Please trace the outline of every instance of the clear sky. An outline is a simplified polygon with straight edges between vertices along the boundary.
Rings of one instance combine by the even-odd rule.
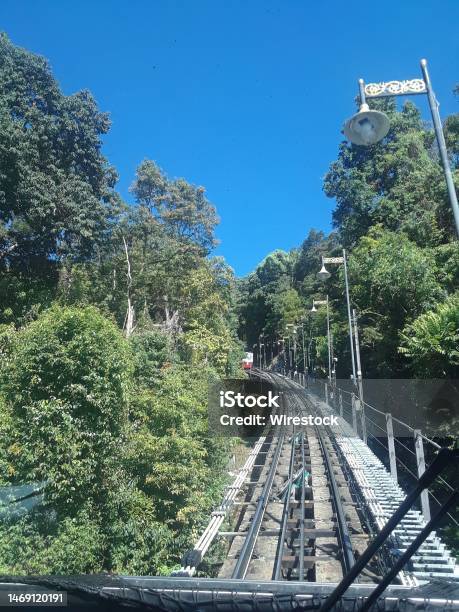
[[[343,120],[353,113],[358,77],[362,76],[367,82],[419,77],[419,60],[426,56],[443,115],[459,111],[459,101],[452,96],[453,85],[459,81],[459,0],[383,0],[379,2],[288,0],[1,0],[0,7],[0,29],[6,31],[14,43],[47,57],[65,94],[89,87],[103,110],[110,112],[113,124],[103,150],[120,175],[118,189],[127,201],[132,201],[128,191],[138,164],[145,158],[155,159],[171,178],[180,176],[205,187],[220,216],[218,255],[222,253],[239,276],[249,272],[271,249],[298,246],[312,226],[329,232],[334,203],[322,194],[322,178],[337,154]]]

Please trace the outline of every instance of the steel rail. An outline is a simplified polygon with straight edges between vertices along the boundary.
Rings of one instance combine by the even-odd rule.
[[[337,516],[337,523],[340,543],[343,555],[343,564],[346,572],[350,571],[355,562],[350,535],[339,490],[333,470],[330,457],[325,445],[323,435],[318,426],[314,426],[315,431],[320,445],[325,466],[327,472],[331,495]],[[301,560],[303,560],[303,580],[304,577],[304,500],[302,500],[302,520],[299,527],[303,529],[303,540],[300,544],[300,569],[301,567]],[[302,412],[306,402],[317,415],[317,411],[310,401],[305,398],[302,402],[295,393],[293,396],[297,409]],[[332,436],[328,427],[327,430],[327,436],[332,442]],[[303,472],[302,498],[304,494],[304,474]],[[304,464],[304,454],[303,455],[303,466]],[[304,447],[301,452],[304,453]]]
[[[241,550],[235,567],[232,574],[232,578],[237,579],[241,579],[245,578],[250,561],[252,557],[261,525],[269,499],[273,482],[284,440],[284,434],[282,431],[279,435],[277,444],[262,493],[258,501],[254,515]],[[274,437],[276,432],[273,431]]]
[[[288,485],[284,502],[281,524],[281,531],[278,542],[273,572],[273,580],[279,580],[280,578],[286,533],[287,529],[287,523],[289,514],[291,493],[294,478],[293,477],[293,472],[295,456],[295,437],[292,435],[290,460]]]
[[[335,508],[337,516],[337,522],[342,551],[343,551],[343,563],[346,572],[349,572],[355,563],[351,540],[339,489],[336,480],[328,451],[324,442],[323,435],[318,427],[319,426],[315,426],[316,432],[321,448],[332,494],[332,498]]]
[[[301,506],[300,529],[300,545],[299,549],[300,553],[299,574],[299,579],[300,581],[304,580],[304,560],[305,538],[305,476],[306,472],[305,467],[305,433],[303,430],[301,437],[301,461],[302,465],[301,486]]]
[[[301,505],[300,528],[299,557],[299,581],[304,581],[304,561],[305,539],[305,460],[305,433],[303,429],[301,437]],[[304,409],[304,404],[295,393],[294,400],[298,413],[299,414],[303,413]]]
[[[346,572],[350,571],[355,562],[349,530],[347,523],[339,489],[333,470],[330,457],[324,441],[323,435],[318,426],[314,426],[321,449],[328,478],[332,496],[333,503],[336,511],[339,537],[343,554],[343,564]],[[305,398],[306,403],[317,413],[314,406]],[[332,436],[328,427],[327,430],[327,435],[330,441],[332,441]],[[304,514],[304,502],[302,510]],[[304,486],[304,478],[303,480],[303,488]]]
[[[358,438],[354,439],[348,425],[343,419],[339,419],[338,424],[344,438],[337,437],[333,438],[334,446],[344,453],[345,460],[355,475],[357,483],[365,497],[364,507],[368,507],[379,532],[384,532],[387,522],[391,520],[390,514],[396,507],[400,510],[407,498],[406,493],[396,484],[385,480],[382,473],[382,487],[388,487],[391,497],[386,500],[386,493],[377,492],[378,483],[375,488],[373,469],[377,469],[380,462],[384,473],[388,471],[374,455],[376,465],[371,458],[371,450]],[[424,580],[436,577],[449,577],[450,567],[455,565],[453,557],[438,537],[435,537],[429,545],[427,550],[420,555],[427,554],[427,564],[425,568],[418,565],[407,573],[400,571],[400,578],[403,584],[415,586],[418,580]],[[424,527],[418,511],[410,510],[407,518],[400,518],[400,527],[393,537],[399,539],[399,533],[402,540],[400,544],[402,550],[410,543],[411,535]],[[439,555],[444,565],[435,565],[430,565],[429,548],[434,548],[434,556]],[[443,456],[445,452],[454,453],[459,459],[459,452],[448,449],[442,449],[439,454]],[[365,470],[362,471],[369,458],[369,481]],[[345,439],[352,449],[350,456],[346,453]],[[451,575],[453,580],[457,580],[459,575],[457,569]],[[451,514],[447,512],[447,516],[457,524]],[[431,466],[427,466],[426,472],[432,473]],[[444,484],[444,480],[440,475],[440,471],[436,474]],[[432,464],[438,465],[438,455]],[[412,475],[417,483],[420,476]],[[356,452],[357,464],[353,457]],[[325,412],[330,412],[330,407],[328,406]],[[430,495],[437,501],[430,490]],[[361,556],[356,563],[361,563]],[[324,408],[320,408],[318,403],[318,408],[323,412]],[[340,587],[343,588],[344,577]],[[324,610],[331,609],[325,606]],[[410,471],[405,465],[405,470]],[[401,462],[397,456],[397,462]],[[386,477],[390,479],[388,472]],[[427,489],[431,484],[427,483]],[[383,505],[379,504],[382,499]]]

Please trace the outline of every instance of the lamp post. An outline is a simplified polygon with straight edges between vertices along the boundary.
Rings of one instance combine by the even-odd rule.
[[[284,364],[284,374],[286,370],[287,361],[286,348],[286,337],[284,337],[282,338],[283,348],[283,352],[284,360],[283,358]]]
[[[359,79],[360,108],[358,113],[345,122],[343,131],[346,137],[354,144],[368,146],[377,143],[387,135],[390,127],[389,119],[385,113],[369,109],[366,98],[380,98],[389,96],[412,95],[423,94],[427,95],[442,164],[450,202],[454,217],[457,234],[459,235],[459,207],[448,156],[439,110],[439,105],[432,87],[426,59],[422,59],[420,63],[423,78],[407,80],[365,84],[363,79]]]
[[[349,291],[346,252],[344,248],[342,251],[343,255],[340,257],[322,257],[322,266],[317,275],[323,281],[328,279],[331,275],[326,268],[324,264],[334,264],[338,265],[343,264],[344,271],[345,289],[347,306],[348,316],[349,337],[351,353],[353,382],[357,386],[356,372],[353,337]]]
[[[357,380],[359,391],[359,398],[363,403],[363,391],[362,374],[360,354],[360,347],[358,329],[358,322],[355,308],[353,310],[353,317],[355,336],[356,351],[357,371]]]
[[[265,343],[261,340],[264,339],[264,334],[260,334],[259,336],[259,340],[260,360],[260,364],[261,370],[262,368],[263,370],[266,365],[266,360]]]
[[[315,349],[315,343],[314,345],[315,339],[311,336],[310,341],[308,346],[309,366],[312,377],[314,381],[315,375],[315,362],[313,348],[313,345]]]
[[[293,337],[293,356],[294,376],[297,371],[297,329],[295,326],[292,331]]]
[[[305,350],[305,338],[304,321],[301,326],[302,328],[302,343],[303,365],[303,371],[305,378],[305,385],[307,388],[308,384],[308,361],[307,356]]]
[[[363,394],[363,385],[361,364],[360,353],[360,347],[358,329],[358,322],[355,308],[353,310],[353,318],[355,334],[356,353],[357,363],[357,377],[358,391],[360,403],[359,407],[361,411],[362,430],[363,440],[367,443],[367,434],[365,416],[365,410]]]
[[[294,328],[294,325],[290,323],[291,324],[286,324],[286,331],[288,335],[288,341],[289,361],[289,370],[293,369],[292,368],[292,364],[294,368],[294,363],[292,359],[291,348],[291,341],[290,328]],[[294,347],[293,352],[294,353],[295,352],[295,348]]]
[[[336,387],[336,366],[338,359],[338,358],[334,356],[333,359],[333,368],[332,372],[333,378],[333,387],[337,388]]]
[[[316,305],[326,305],[327,321],[327,333],[328,355],[328,378],[330,383],[332,379],[331,364],[331,346],[330,329],[329,306],[328,294],[326,300],[313,300],[313,304],[310,312],[317,312]]]

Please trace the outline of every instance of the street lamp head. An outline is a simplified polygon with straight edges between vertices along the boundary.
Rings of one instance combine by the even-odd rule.
[[[331,275],[325,267],[325,266],[323,263],[322,266],[320,270],[317,274],[318,278],[321,280],[327,280]]]
[[[314,303],[313,304],[313,305],[311,309],[312,314],[313,313],[318,311],[317,310]]]
[[[374,110],[370,110],[367,104],[362,104],[358,112],[345,122],[343,132],[347,139],[354,144],[359,145],[368,146],[376,143],[383,139],[388,133],[390,126],[390,121],[386,114],[382,112]]]

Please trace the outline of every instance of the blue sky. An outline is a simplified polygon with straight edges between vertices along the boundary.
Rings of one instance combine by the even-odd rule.
[[[102,109],[110,112],[113,124],[103,150],[120,175],[118,190],[130,202],[128,190],[138,164],[145,158],[154,159],[172,177],[182,176],[191,182],[205,186],[220,215],[218,254],[223,255],[239,276],[249,272],[271,249],[289,249],[300,244],[311,227],[329,231],[334,203],[322,194],[322,179],[337,153],[343,120],[353,113],[358,77],[362,76],[367,82],[419,77],[419,59],[427,57],[442,115],[459,111],[459,101],[452,96],[452,86],[459,81],[459,0],[386,0],[379,2],[288,0],[77,0],[1,0],[0,26],[16,44],[47,57],[65,94],[89,87]],[[417,99],[429,117],[422,97]]]

